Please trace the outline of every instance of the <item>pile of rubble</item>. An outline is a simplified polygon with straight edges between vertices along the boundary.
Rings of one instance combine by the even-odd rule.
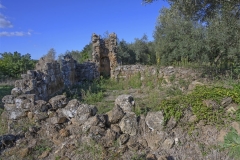
[[[36,159],[40,158],[45,159],[54,159],[55,156],[65,157],[65,159],[88,159],[92,157],[91,152],[83,155],[75,153],[79,146],[90,143],[92,141],[101,146],[108,152],[113,151],[120,156],[116,159],[127,159],[135,154],[145,153],[149,153],[148,156],[157,159],[157,156],[164,159],[162,156],[168,156],[166,155],[157,155],[152,152],[160,147],[167,149],[173,147],[175,140],[167,138],[167,134],[163,130],[163,125],[164,118],[162,112],[149,112],[146,117],[144,116],[138,116],[133,112],[135,103],[133,97],[130,95],[122,95],[116,98],[114,108],[106,114],[97,114],[97,110],[96,106],[81,103],[81,102],[75,99],[68,101],[64,95],[59,95],[52,98],[47,102],[43,100],[40,100],[29,102],[29,99],[15,99],[16,104],[14,108],[6,107],[2,115],[8,122],[8,127],[9,135],[0,136],[0,144],[2,151],[2,156],[6,159],[10,159],[19,155],[23,159],[28,157],[42,140],[48,141],[50,149],[43,152],[39,155],[31,155]],[[27,122],[30,125],[24,124],[28,127],[24,130],[17,127],[22,121]],[[3,102],[10,101],[6,95],[3,99]],[[14,147],[9,148],[7,147],[14,145]],[[106,157],[109,155],[106,152]]]

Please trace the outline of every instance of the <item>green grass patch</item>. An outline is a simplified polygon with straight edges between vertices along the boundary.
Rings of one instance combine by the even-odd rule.
[[[162,101],[158,108],[159,110],[163,110],[165,117],[165,121],[168,121],[171,117],[175,117],[177,121],[178,120],[183,116],[183,111],[189,107],[191,107],[193,114],[197,116],[198,120],[203,120],[208,124],[222,124],[224,123],[223,119],[228,118],[223,107],[220,106],[220,108],[216,110],[215,110],[210,107],[208,107],[203,104],[203,100],[210,99],[220,103],[223,98],[227,97],[231,97],[235,103],[239,104],[240,102],[240,84],[235,84],[237,85],[233,85],[234,89],[230,89],[221,87],[217,87],[197,86],[193,92],[187,95],[182,95],[173,97],[170,99],[166,99]]]

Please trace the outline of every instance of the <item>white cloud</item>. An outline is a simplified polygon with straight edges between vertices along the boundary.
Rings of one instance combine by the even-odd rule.
[[[10,21],[8,21],[6,17],[0,13],[0,28],[12,28],[13,26]]]
[[[4,32],[0,32],[0,37],[5,37],[3,36],[7,37],[6,36],[8,37],[13,36],[30,36],[31,34],[31,32],[30,31],[26,32],[10,32],[2,31]]]

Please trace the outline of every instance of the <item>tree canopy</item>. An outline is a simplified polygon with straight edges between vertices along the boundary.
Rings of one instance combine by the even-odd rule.
[[[24,55],[22,55],[16,51],[16,52],[13,53],[9,52],[0,53],[0,78],[8,77],[17,78],[22,74],[26,72],[28,70],[34,69],[34,68],[36,61],[31,59],[31,55],[28,53]]]

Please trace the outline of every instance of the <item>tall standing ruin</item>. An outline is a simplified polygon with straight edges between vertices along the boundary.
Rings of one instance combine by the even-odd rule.
[[[100,75],[113,77],[114,73],[114,70],[117,66],[117,55],[116,51],[117,45],[117,35],[114,33],[109,34],[109,37],[105,39],[100,39],[102,38],[98,35],[94,33],[92,35],[92,48],[93,46],[92,61],[96,63],[98,67],[98,71],[102,74]]]

